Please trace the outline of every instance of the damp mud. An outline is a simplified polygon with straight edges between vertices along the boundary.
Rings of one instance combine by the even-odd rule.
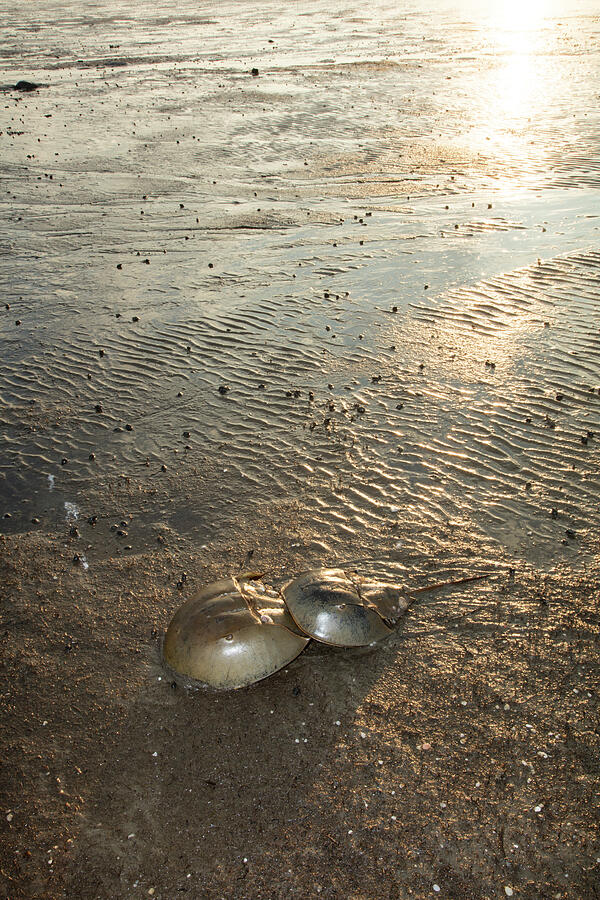
[[[160,2],[145,10],[124,2],[11,4],[0,0],[4,37],[0,58],[0,204],[4,225],[0,239],[0,555],[2,619],[2,896],[12,898],[178,896],[217,898],[338,897],[595,898],[600,854],[597,826],[600,401],[600,146],[598,10],[592,2],[440,3],[433,12],[414,2],[302,6]],[[187,689],[173,682],[161,663],[160,640],[177,606],[208,582],[251,568],[282,579],[325,564],[414,588],[490,572],[489,580],[420,595],[391,637],[370,653],[311,646],[285,669],[253,687],[226,694]]]

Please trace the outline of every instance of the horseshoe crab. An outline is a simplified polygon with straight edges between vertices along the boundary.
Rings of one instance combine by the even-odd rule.
[[[207,586],[178,609],[169,624],[163,646],[164,662],[175,672],[211,687],[227,690],[248,686],[273,674],[299,655],[312,638],[326,644],[343,647],[358,647],[371,645],[390,635],[400,618],[420,593],[489,577],[489,573],[431,585],[405,593],[395,585],[366,579],[338,568],[319,568],[305,572],[288,582],[279,590],[262,583],[260,574],[248,573],[221,580]]]
[[[179,608],[168,626],[163,647],[163,657],[168,666],[178,673],[218,689],[237,689],[254,683],[274,673],[293,660],[306,646],[311,639],[298,629],[277,592],[257,581],[258,575],[247,574],[221,580],[206,587]]]
[[[408,608],[413,599],[404,597],[400,589],[390,584],[367,580],[339,569],[321,568],[307,571],[285,585],[281,592],[287,607],[296,625],[309,636],[321,642],[337,646],[350,647],[367,646],[388,636],[400,617]]]

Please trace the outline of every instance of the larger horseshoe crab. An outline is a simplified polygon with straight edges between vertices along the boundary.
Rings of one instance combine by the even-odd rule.
[[[163,647],[164,660],[175,672],[218,689],[236,689],[252,684],[276,672],[296,657],[306,646],[311,639],[298,629],[278,593],[257,581],[255,576],[242,575],[221,580],[206,587],[179,608],[168,626]]]

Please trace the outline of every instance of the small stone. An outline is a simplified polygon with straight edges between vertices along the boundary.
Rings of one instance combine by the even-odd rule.
[[[251,74],[253,77],[257,77],[259,76],[259,72],[258,68],[253,68],[252,67]]]
[[[225,395],[230,389],[228,386],[224,385],[219,385],[218,390],[220,394]]]

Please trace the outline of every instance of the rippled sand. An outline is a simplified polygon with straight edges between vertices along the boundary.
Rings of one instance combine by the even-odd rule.
[[[566,14],[528,32],[463,9],[469,27],[447,9],[434,16],[375,5],[372,17],[348,10],[339,17],[320,7],[294,17],[270,5],[271,18],[261,25],[237,6],[204,15],[182,7],[138,14],[119,4],[63,14],[46,5],[4,13],[12,27],[3,65],[7,85],[22,74],[46,86],[29,94],[6,91],[3,157],[5,231],[1,376],[4,427],[1,495],[9,529],[35,517],[54,522],[66,498],[90,515],[89,492],[120,474],[154,489],[166,464],[176,524],[208,535],[232,514],[293,497],[313,508],[315,530],[333,554],[343,554],[345,534],[358,528],[378,531],[393,518],[430,533],[457,518],[523,556],[577,553],[560,546],[566,528],[578,531],[580,550],[598,523],[591,480],[598,458],[591,432],[599,431],[594,311],[598,302],[597,257],[577,251],[598,244],[593,206],[597,145],[595,16]],[[144,517],[162,519],[165,510],[146,501]],[[250,44],[239,41],[239,18],[249,21]],[[566,99],[557,84],[557,68],[572,87]],[[518,96],[513,79],[532,75]]]
[[[0,328],[0,509],[7,561],[6,620],[15,631],[7,693],[30,665],[30,693],[48,667],[64,677],[63,643],[97,623],[103,633],[91,666],[118,717],[107,666],[131,685],[134,709],[147,702],[163,724],[165,698],[144,698],[148,679],[161,671],[149,628],[128,632],[127,621],[151,622],[161,632],[182,597],[174,586],[184,570],[193,586],[249,563],[283,572],[336,561],[410,583],[495,570],[511,600],[501,616],[504,638],[522,647],[532,623],[513,624],[510,603],[525,608],[544,579],[558,586],[578,578],[583,641],[597,633],[593,578],[598,559],[600,442],[599,19],[595,3],[438,4],[434,13],[417,3],[352,6],[225,3],[211,6],[165,0],[145,10],[125,2],[17,5],[0,0],[4,32],[0,60],[1,289]],[[36,596],[53,596],[66,635],[54,649],[21,651]],[[393,644],[380,668],[362,660],[360,697],[402,694],[408,674],[394,670],[400,648]],[[325,672],[339,664],[309,656],[293,670],[302,681],[316,665],[331,696],[318,715],[340,704],[364,723],[370,718],[346,681],[331,687]],[[447,616],[488,616],[492,588],[470,590],[423,609],[444,630]],[[559,616],[534,630],[543,671],[557,665],[552,644],[566,622]],[[480,897],[503,891],[504,861],[488,871],[482,860]],[[296,896],[281,882],[271,893],[255,872],[253,889],[236,888],[228,897]],[[431,642],[418,652],[440,654],[455,675],[461,650]],[[285,679],[280,676],[247,694],[273,705]],[[202,890],[220,897],[227,879],[222,861]],[[101,890],[137,897],[130,872]],[[591,865],[589,849],[565,863],[571,878]],[[62,607],[72,591],[85,597],[70,626]],[[469,668],[468,683],[496,683],[489,668]],[[364,896],[340,877],[327,896]],[[60,896],[36,874],[29,896]],[[586,896],[581,877],[573,895],[562,881],[548,896]],[[324,781],[314,775],[314,815],[325,801]],[[205,711],[217,731],[226,719],[209,698]],[[574,716],[582,742],[591,724],[581,709]],[[90,810],[111,779],[90,787]],[[511,580],[515,571],[528,573],[522,596]],[[13,89],[22,78],[42,85],[29,93]],[[177,705],[178,728],[191,728],[184,706]],[[570,659],[565,682],[574,691],[576,663]],[[395,737],[380,730],[373,754]],[[14,590],[30,597],[16,616]],[[485,629],[477,633],[477,654],[486,654]],[[425,698],[429,682],[419,675],[414,690]],[[530,881],[539,884],[541,870],[529,860]],[[314,883],[303,883],[298,896],[314,896]],[[447,699],[436,681],[439,714]],[[295,717],[287,697],[282,719]],[[131,664],[132,641],[143,659]],[[471,896],[462,884],[450,896]],[[27,715],[46,717],[34,703]],[[89,818],[80,839],[90,842]],[[560,697],[547,701],[559,715]],[[111,824],[101,839],[111,846]]]

